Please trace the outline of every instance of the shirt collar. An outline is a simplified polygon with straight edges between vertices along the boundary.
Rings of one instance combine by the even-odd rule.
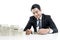
[[[41,17],[39,18],[41,21],[42,17],[42,14]],[[38,19],[37,18],[37,20],[38,20]]]

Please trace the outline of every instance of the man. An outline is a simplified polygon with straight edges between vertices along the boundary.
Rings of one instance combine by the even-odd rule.
[[[55,33],[59,32],[58,31],[58,28],[57,30],[56,26],[52,20],[50,16],[51,15],[46,15],[41,13],[41,9],[39,5],[38,4],[34,4],[33,6],[32,4],[31,10],[33,14],[33,16],[31,16],[24,30],[25,32],[26,30],[26,34],[29,35],[32,33],[31,27],[33,26],[34,30],[35,33],[42,34]]]

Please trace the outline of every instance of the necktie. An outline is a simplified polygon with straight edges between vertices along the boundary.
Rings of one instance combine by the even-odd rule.
[[[39,18],[39,25],[38,23],[39,28],[40,30],[42,26],[42,22]]]

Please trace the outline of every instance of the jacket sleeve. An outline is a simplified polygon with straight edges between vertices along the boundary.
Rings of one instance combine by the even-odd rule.
[[[31,28],[32,24],[31,22],[32,20],[31,16],[25,28],[24,29],[25,32],[26,30]]]
[[[53,33],[57,33],[58,31],[57,27],[56,26],[50,16],[49,17],[49,25],[51,26],[49,26],[53,31]]]

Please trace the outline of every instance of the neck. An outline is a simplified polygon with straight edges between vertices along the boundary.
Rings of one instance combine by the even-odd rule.
[[[37,20],[41,18],[42,16],[42,14],[38,16]]]

